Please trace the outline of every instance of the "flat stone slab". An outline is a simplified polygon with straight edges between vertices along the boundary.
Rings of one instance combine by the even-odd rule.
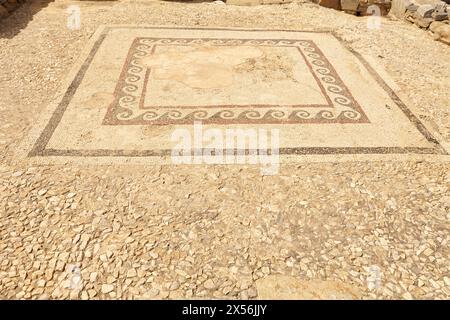
[[[325,280],[304,280],[289,276],[277,275],[272,275],[255,281],[258,294],[258,299],[267,300],[321,300],[348,300],[361,299],[363,291],[357,287],[337,281]]]
[[[201,122],[204,129],[251,128],[279,129],[280,135],[280,156],[297,160],[333,160],[376,159],[399,155],[440,156],[448,154],[440,139],[419,121],[392,88],[393,84],[360,55],[350,51],[332,34],[323,32],[151,27],[135,26],[107,26],[99,29],[68,76],[66,84],[31,132],[21,149],[22,155],[30,159],[41,161],[137,162],[141,163],[170,162],[171,151],[175,144],[171,139],[172,131],[181,128],[192,130],[194,122]]]

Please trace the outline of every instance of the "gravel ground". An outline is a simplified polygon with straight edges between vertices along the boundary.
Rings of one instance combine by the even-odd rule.
[[[450,92],[450,47],[433,40],[426,32],[404,22],[383,18],[381,30],[367,30],[365,18],[360,18],[307,3],[251,7],[238,7],[205,3],[178,3],[134,1],[103,2],[35,1],[23,6],[8,18],[0,22],[0,122],[0,284],[0,298],[212,298],[258,298],[257,281],[270,275],[284,275],[303,280],[335,280],[359,288],[362,298],[445,299],[450,298],[450,277],[449,264],[450,172],[448,163],[400,162],[316,163],[297,165],[282,165],[279,176],[261,177],[258,167],[197,166],[32,166],[13,157],[13,152],[36,118],[37,114],[49,103],[73,62],[98,26],[104,24],[135,24],[205,26],[228,26],[316,30],[333,30],[357,51],[374,56],[397,83],[421,114],[446,140],[450,140],[449,110]],[[82,30],[72,31],[66,28],[67,8],[72,3],[81,7]],[[378,280],[371,281],[375,269]]]

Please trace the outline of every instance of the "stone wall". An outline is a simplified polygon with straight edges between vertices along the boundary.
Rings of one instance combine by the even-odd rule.
[[[450,23],[449,19],[450,9],[450,0],[359,0],[315,0],[322,6],[344,11],[352,14],[364,16],[377,14],[374,8],[378,7],[379,11],[378,13],[383,16],[389,14],[389,16],[403,19],[431,32],[434,38],[450,45]]]
[[[0,0],[0,19],[1,19],[7,16],[14,10],[22,3],[26,1],[24,0]]]
[[[387,15],[391,7],[391,0],[318,0],[319,5],[326,7],[344,11],[351,14],[362,16],[373,15],[374,5],[380,10],[379,13],[381,16]]]
[[[422,28],[432,32],[434,38],[450,45],[450,23],[449,19],[450,7],[446,2],[437,0],[393,0],[392,7],[390,14],[391,16],[408,21]]]

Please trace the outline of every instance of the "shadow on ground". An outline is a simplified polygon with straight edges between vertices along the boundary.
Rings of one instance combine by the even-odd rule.
[[[12,11],[11,15],[1,20],[0,21],[0,38],[6,38],[11,39],[27,26],[29,22],[33,20],[33,16],[37,13],[44,8],[48,6],[48,4],[55,0],[31,0],[24,3],[13,12]]]

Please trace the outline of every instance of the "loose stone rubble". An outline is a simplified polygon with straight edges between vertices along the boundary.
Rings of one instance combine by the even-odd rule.
[[[429,0],[393,0],[392,9],[390,13],[391,16],[411,22],[419,27],[429,31],[432,33],[434,39],[439,40],[450,45],[450,32],[449,9],[449,5],[443,1]]]

